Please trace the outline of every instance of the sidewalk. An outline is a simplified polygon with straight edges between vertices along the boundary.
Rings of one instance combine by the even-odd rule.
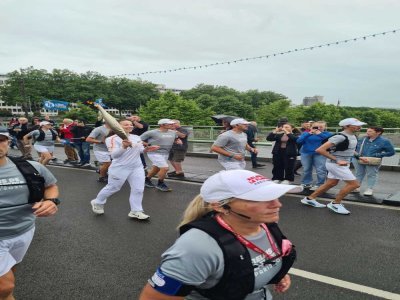
[[[363,196],[362,193],[353,193],[346,196],[345,200],[358,202],[393,205],[400,206],[400,194],[399,190],[400,176],[400,172],[381,170],[379,173],[378,183],[374,190],[374,196]],[[183,167],[185,172],[185,178],[181,179],[171,178],[171,180],[180,180],[203,183],[208,177],[224,169],[217,161],[215,154],[207,153],[198,153],[190,152],[183,163]],[[249,161],[247,160],[246,169],[251,170],[267,177],[272,178],[272,165],[268,158],[262,158],[258,161],[266,166],[262,168],[252,169]],[[70,164],[64,164],[65,155],[62,147],[56,147],[54,155],[57,159],[49,164],[53,165],[71,168],[80,168]],[[325,198],[333,199],[341,185],[338,185],[338,188],[332,189],[321,197]],[[91,166],[83,168],[96,170],[93,152],[91,152]],[[10,155],[15,156],[21,155],[19,151],[14,149],[10,149]],[[301,176],[296,176],[294,184],[301,184]],[[312,191],[306,190],[299,194],[308,196]],[[361,188],[363,192],[366,188],[364,183]],[[32,152],[35,159],[37,157],[36,153]],[[299,172],[303,171],[300,168]],[[316,177],[314,173],[314,178]]]

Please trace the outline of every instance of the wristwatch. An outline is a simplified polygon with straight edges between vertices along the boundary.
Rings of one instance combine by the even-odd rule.
[[[57,198],[46,198],[43,200],[47,201],[51,201],[55,204],[58,205],[62,202]]]

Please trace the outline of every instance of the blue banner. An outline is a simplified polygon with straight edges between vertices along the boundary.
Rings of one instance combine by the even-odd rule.
[[[94,103],[98,104],[102,107],[104,108],[108,108],[103,102],[104,99],[102,98],[100,98],[96,100],[95,101]]]
[[[56,100],[43,100],[43,108],[47,110],[66,111],[68,111],[68,108],[69,102],[62,101]]]

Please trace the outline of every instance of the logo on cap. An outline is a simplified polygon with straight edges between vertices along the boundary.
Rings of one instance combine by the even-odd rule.
[[[270,180],[262,175],[255,175],[257,176],[252,176],[247,178],[247,180],[250,184],[254,184],[256,185],[262,183],[266,181],[268,181]]]

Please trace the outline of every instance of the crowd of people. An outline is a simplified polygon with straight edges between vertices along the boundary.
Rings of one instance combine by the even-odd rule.
[[[253,169],[265,167],[258,163],[256,143],[260,138],[256,124],[239,117],[225,122],[224,128],[211,147],[211,151],[218,153],[218,161],[224,170],[208,178],[201,187],[200,194],[188,205],[179,228],[180,236],[172,247],[163,254],[161,264],[142,291],[140,299],[201,299],[272,299],[267,285],[273,284],[277,293],[288,291],[291,282],[288,272],[296,257],[295,248],[277,226],[281,204],[278,198],[287,193],[311,190],[310,194],[301,200],[302,204],[316,208],[327,208],[338,214],[347,215],[351,212],[342,205],[343,198],[351,192],[360,192],[361,182],[367,177],[367,189],[362,194],[372,196],[382,158],[394,155],[394,148],[390,141],[382,136],[384,131],[381,127],[369,126],[365,137],[357,138],[356,134],[366,123],[351,117],[338,122],[343,131],[334,134],[327,131],[327,124],[323,121],[306,121],[299,130],[286,119],[280,119],[276,128],[266,135],[266,140],[274,143],[272,150],[272,178],[268,179],[262,175],[246,170],[245,153],[250,153]],[[181,126],[179,120],[159,119],[157,129],[148,130],[149,126],[136,114],[119,121],[128,139],[123,139],[114,133],[106,123],[93,128],[83,120],[64,119],[56,130],[53,120],[34,118],[30,126],[27,118],[22,117],[9,123],[9,129],[0,129],[0,273],[0,299],[13,299],[15,265],[22,260],[34,235],[35,218],[54,215],[60,202],[55,178],[45,166],[53,157],[55,142],[63,143],[67,159],[63,161],[84,167],[90,164],[90,144],[100,165],[98,181],[107,183],[90,203],[93,213],[102,216],[108,197],[120,191],[126,180],[130,186],[128,217],[144,221],[151,217],[144,212],[142,204],[145,187],[165,192],[172,191],[165,182],[165,177],[184,178],[185,174],[182,166],[188,147],[189,131]],[[341,182],[345,182],[333,201],[326,205],[318,201],[318,197]],[[21,159],[7,158],[8,150],[12,145],[21,151]],[[33,185],[24,172],[31,167],[40,180]],[[301,165],[303,169],[301,185],[294,185],[295,174]],[[38,163],[32,160],[32,148],[38,152]],[[355,166],[355,176],[350,169],[350,162]],[[148,169],[144,152],[152,165]],[[157,174],[157,184],[151,180]],[[175,169],[169,172],[169,164]],[[317,176],[313,179],[313,167]]]

